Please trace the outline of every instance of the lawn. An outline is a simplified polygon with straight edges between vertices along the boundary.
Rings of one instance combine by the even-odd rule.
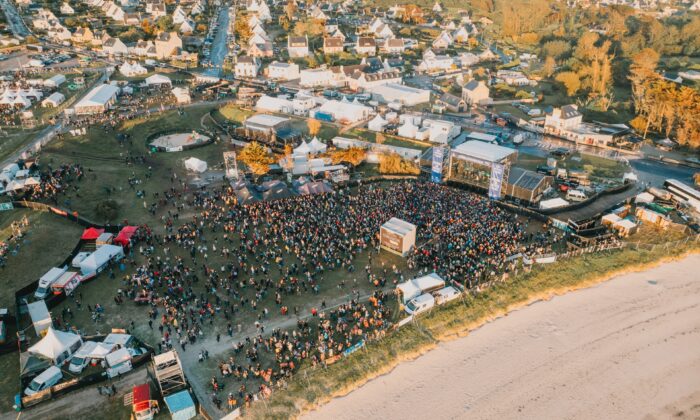
[[[214,107],[187,107],[182,116],[176,111],[169,111],[153,116],[127,121],[116,131],[95,127],[89,129],[86,136],[74,137],[70,136],[55,140],[45,147],[40,156],[40,164],[53,166],[78,162],[84,166],[86,177],[76,184],[79,188],[78,192],[69,190],[59,197],[59,204],[98,223],[128,220],[153,224],[159,219],[152,217],[143,208],[144,199],[137,196],[137,191],[144,191],[147,201],[152,201],[153,193],[161,193],[171,185],[171,177],[175,174],[180,181],[188,178],[182,161],[192,156],[206,161],[212,169],[220,168],[223,162],[222,152],[229,147],[219,142],[185,152],[167,153],[152,153],[147,146],[147,136],[162,131],[190,131],[201,128],[200,119]],[[118,216],[112,220],[104,220],[95,211],[96,204],[107,199],[116,201],[119,207]],[[118,132],[131,135],[130,141],[119,142],[116,136]],[[126,162],[126,156],[143,156],[143,162]],[[128,182],[129,178],[136,179],[138,183],[132,188]]]
[[[0,162],[6,159],[14,153],[21,149],[24,145],[33,139],[41,132],[42,128],[27,129],[15,128],[4,128],[0,137]]]
[[[219,121],[223,116],[223,119],[240,124],[242,124],[245,119],[254,114],[254,112],[249,110],[245,110],[235,105],[231,104],[227,104],[214,112],[214,117]]]

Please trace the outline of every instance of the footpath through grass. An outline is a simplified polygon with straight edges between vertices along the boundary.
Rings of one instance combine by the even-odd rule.
[[[402,361],[412,359],[436,346],[439,341],[465,335],[470,331],[512,310],[530,303],[596,284],[623,273],[644,270],[655,264],[692,253],[700,252],[700,242],[690,242],[682,246],[665,247],[660,246],[651,251],[628,249],[584,256],[534,268],[513,278],[475,295],[461,300],[457,300],[401,328],[380,341],[369,344],[362,350],[324,369],[312,369],[305,366],[295,375],[285,390],[275,390],[270,399],[256,403],[247,410],[247,416],[254,418],[293,418],[337,396],[343,395],[360,386],[366,382],[391,370]]]

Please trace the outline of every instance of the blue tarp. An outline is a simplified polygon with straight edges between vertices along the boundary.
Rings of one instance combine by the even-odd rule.
[[[191,396],[187,390],[184,390],[169,396],[165,397],[165,402],[171,414],[172,420],[188,420],[196,416],[196,411],[194,402]]]

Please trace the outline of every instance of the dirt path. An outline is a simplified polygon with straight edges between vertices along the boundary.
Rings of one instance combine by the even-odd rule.
[[[700,350],[700,254],[644,272],[624,275],[596,287],[575,292],[529,306],[488,324],[466,337],[442,344],[436,349],[413,361],[402,364],[389,373],[307,415],[307,419],[369,419],[390,418],[443,419],[447,418],[520,419],[658,419],[675,417],[684,412],[680,418],[696,418],[700,411]]]

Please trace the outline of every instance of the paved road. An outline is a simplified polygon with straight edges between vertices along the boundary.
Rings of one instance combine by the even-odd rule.
[[[695,274],[700,266],[700,254],[644,272],[624,275],[595,287],[574,292],[525,307],[487,324],[465,337],[446,343],[413,361],[402,363],[392,371],[306,415],[306,419],[379,419],[400,418],[425,419],[696,419],[700,413],[700,285]]]
[[[5,15],[7,21],[9,26],[15,37],[23,38],[31,34],[31,32],[27,27],[24,22],[21,16],[18,12],[12,0],[0,0],[0,7]]]
[[[210,54],[210,59],[211,67],[204,72],[205,75],[213,76],[217,77],[221,75],[222,67],[228,51],[228,33],[230,17],[229,12],[229,7],[224,4],[220,9],[218,20],[218,28],[211,47]]]

